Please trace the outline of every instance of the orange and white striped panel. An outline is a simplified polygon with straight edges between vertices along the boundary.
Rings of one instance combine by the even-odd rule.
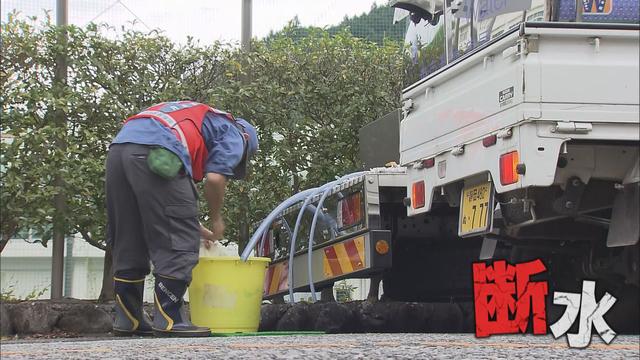
[[[264,296],[268,296],[284,291],[288,289],[288,262],[284,262],[276,263],[268,268],[267,273],[265,279],[263,291]]]
[[[323,249],[323,271],[326,278],[331,278],[357,271],[365,268],[365,240],[363,235],[328,247]]]

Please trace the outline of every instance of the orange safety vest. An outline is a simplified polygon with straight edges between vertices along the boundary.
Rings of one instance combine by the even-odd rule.
[[[177,102],[164,102],[150,107],[136,115],[130,117],[124,122],[142,118],[151,118],[158,121],[171,130],[188,151],[191,160],[192,174],[193,179],[197,182],[201,181],[204,176],[204,165],[208,155],[208,151],[202,135],[202,124],[208,111],[224,116],[235,124],[235,118],[230,114],[213,108],[207,105],[191,101],[179,101]]]

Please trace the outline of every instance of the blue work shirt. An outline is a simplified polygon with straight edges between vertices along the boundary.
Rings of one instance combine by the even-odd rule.
[[[205,116],[202,127],[202,135],[209,154],[204,165],[204,173],[215,173],[224,175],[230,178],[234,178],[234,170],[242,159],[244,151],[244,139],[239,129],[223,116],[209,112]],[[144,145],[152,145],[161,146],[175,153],[182,161],[187,172],[192,176],[191,160],[188,151],[169,128],[165,126],[158,121],[151,118],[141,118],[129,121],[124,125],[111,144],[132,143]]]

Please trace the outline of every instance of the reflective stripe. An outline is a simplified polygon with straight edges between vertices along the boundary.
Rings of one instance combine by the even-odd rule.
[[[216,114],[225,116],[231,120],[231,119],[235,120],[233,116],[230,113],[220,110],[210,107],[209,106],[210,111],[211,111]]]
[[[341,242],[323,249],[323,271],[325,278],[331,278],[364,269],[366,261],[364,252],[365,248],[364,243],[365,239],[363,235],[359,237]]]
[[[172,329],[174,324],[174,322],[172,318],[168,316],[160,304],[160,303],[158,299],[157,293],[154,289],[154,298],[156,306],[156,308],[161,314],[165,319],[167,321],[167,325],[164,330],[168,331]]]
[[[179,138],[182,143],[187,151],[189,151],[188,143],[184,134],[182,130],[176,121],[170,116],[165,113],[159,111],[147,110],[149,111],[144,111],[137,115],[137,117],[148,116],[159,119],[166,123],[164,125],[172,129],[175,129],[178,133]]]
[[[279,287],[282,273],[282,267],[279,263],[274,269],[270,286],[269,293],[269,294],[273,294],[276,293]]]
[[[287,261],[272,265],[268,268],[263,287],[263,294],[266,296],[272,295],[283,291],[288,289],[288,263]]]
[[[124,312],[127,317],[132,323],[133,327],[130,331],[135,331],[137,330],[139,326],[139,322],[129,311],[126,307],[118,294],[116,294],[116,300],[121,308]]]
[[[114,276],[114,280],[119,282],[130,283],[137,283],[144,282],[145,280],[145,278],[139,279],[126,279],[115,277]]]

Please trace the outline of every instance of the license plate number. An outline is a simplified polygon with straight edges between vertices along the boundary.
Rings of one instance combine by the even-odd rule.
[[[491,228],[493,216],[493,191],[491,182],[465,187],[462,192],[459,222],[459,236],[466,236],[477,235],[489,232]]]

